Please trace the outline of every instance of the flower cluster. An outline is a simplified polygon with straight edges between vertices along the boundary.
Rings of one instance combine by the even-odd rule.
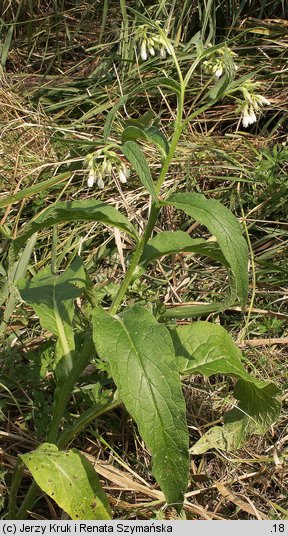
[[[140,47],[139,46],[140,56],[143,61],[147,61],[148,55],[155,56],[156,52],[159,52],[160,57],[165,60],[167,53],[171,55],[171,45],[167,43],[165,39],[150,26],[146,24],[138,26],[135,37],[135,41],[139,41]]]
[[[256,113],[260,110],[263,105],[271,105],[270,101],[265,97],[259,94],[255,93],[258,84],[250,81],[245,81],[239,89],[240,91],[241,89],[244,99],[245,100],[240,103],[237,111],[241,114],[242,124],[244,128],[246,128],[257,121]]]
[[[130,172],[129,168],[123,163],[120,157],[113,151],[106,148],[102,148],[93,153],[91,153],[86,156],[86,160],[88,171],[87,187],[90,188],[97,182],[98,189],[103,189],[105,184],[103,179],[111,177],[112,171],[116,173],[119,179],[122,183],[126,183],[128,177],[129,179]]]
[[[235,72],[238,68],[234,61],[234,57],[238,55],[232,51],[229,47],[225,46],[217,49],[212,52],[208,60],[203,62],[203,68],[205,73],[214,76],[217,81],[226,71]]]

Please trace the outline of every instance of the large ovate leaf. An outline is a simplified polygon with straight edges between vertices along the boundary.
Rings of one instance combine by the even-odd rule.
[[[248,291],[248,247],[242,235],[241,228],[235,216],[228,209],[215,199],[207,199],[204,195],[195,193],[177,193],[172,195],[162,204],[171,205],[178,209],[182,210],[188,215],[208,228],[209,230],[216,238],[223,254],[229,264],[234,280],[236,293],[243,307],[246,303]]]
[[[22,460],[28,468],[40,488],[50,497],[74,520],[107,520],[111,519],[110,506],[106,495],[101,487],[97,473],[87,459],[82,455],[76,449],[72,449],[66,452],[59,451],[56,445],[47,443],[42,445],[36,450],[20,456]]]
[[[257,380],[246,371],[241,362],[242,355],[229,334],[221,326],[205,322],[198,322],[189,325],[175,328],[171,333],[177,359],[178,369],[181,374],[200,373],[209,376],[216,374],[224,374],[238,378],[234,393],[235,397],[239,402],[237,406],[226,414],[224,418],[224,425],[211,428],[192,448],[192,454],[200,454],[212,448],[218,448],[226,451],[238,449],[253,434],[263,434],[278,418],[280,410],[279,389],[272,383]]]
[[[135,170],[139,177],[144,187],[145,187],[155,201],[157,199],[157,195],[154,184],[149,167],[145,157],[139,146],[133,141],[126,141],[122,148],[123,153],[127,159],[131,164],[133,169]]]
[[[37,275],[31,280],[19,280],[18,287],[22,300],[32,306],[39,318],[42,328],[48,330],[58,337],[59,341],[65,361],[66,374],[72,368],[73,362],[72,354],[75,347],[72,325],[72,321],[74,316],[74,300],[81,295],[83,290],[86,285],[86,276],[84,267],[80,257],[76,257],[69,267],[60,275],[56,275],[52,274],[50,268],[45,268],[39,271]]]
[[[149,240],[144,249],[140,263],[145,265],[154,260],[163,256],[183,252],[189,252],[198,254],[208,256],[221,263],[227,266],[227,262],[216,242],[209,242],[203,239],[192,239],[187,233],[180,231],[164,231],[158,234],[150,240]]]
[[[80,221],[97,221],[109,226],[116,227],[126,232],[135,238],[137,237],[136,231],[128,219],[115,208],[101,201],[93,200],[83,200],[79,201],[71,201],[56,203],[42,212],[39,216],[37,216],[29,223],[24,227],[23,232],[14,242],[15,251],[19,250],[31,235],[40,230],[54,225],[58,223]]]
[[[185,404],[181,389],[179,374],[177,370],[173,346],[169,332],[165,326],[158,323],[151,313],[137,305],[120,316],[112,316],[99,307],[95,308],[92,314],[93,326],[93,338],[97,352],[101,358],[109,361],[111,373],[119,391],[119,395],[131,415],[137,424],[141,435],[151,452],[153,459],[153,466],[152,471],[166,497],[167,503],[173,503],[177,509],[181,508],[184,493],[187,487],[189,463],[188,452],[188,434],[185,416]]]

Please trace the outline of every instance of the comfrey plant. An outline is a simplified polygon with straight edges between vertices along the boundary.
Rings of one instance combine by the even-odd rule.
[[[235,301],[245,306],[248,293],[248,249],[237,218],[217,200],[195,192],[166,192],[163,186],[182,131],[191,120],[211,105],[210,100],[190,115],[184,115],[186,89],[196,68],[209,57],[209,51],[197,56],[186,73],[182,72],[173,48],[165,32],[152,23],[151,32],[147,30],[140,46],[155,49],[157,42],[170,51],[179,79],[166,78],[149,81],[150,87],[163,86],[176,95],[177,114],[171,139],[167,140],[160,129],[144,115],[124,128],[120,145],[109,143],[111,124],[123,100],[109,113],[104,130],[103,148],[87,156],[88,187],[97,182],[99,188],[105,187],[105,178],[115,172],[124,183],[130,167],[140,180],[150,201],[150,211],[143,233],[139,232],[124,214],[98,198],[57,203],[43,211],[26,225],[12,246],[14,256],[41,229],[63,222],[82,220],[95,221],[128,234],[134,245],[127,263],[127,269],[109,308],[102,306],[81,258],[77,256],[64,271],[42,269],[32,279],[19,281],[18,286],[23,301],[30,305],[38,316],[43,329],[53,334],[55,340],[54,361],[55,394],[51,420],[45,442],[32,452],[20,455],[12,483],[9,514],[11,519],[25,518],[33,506],[40,488],[74,519],[110,519],[111,513],[108,499],[101,487],[96,471],[77,449],[67,448],[74,438],[101,415],[120,405],[124,406],[137,424],[139,432],[152,455],[152,472],[163,493],[163,500],[181,510],[189,479],[189,454],[200,454],[210,449],[234,450],[241,446],[251,434],[263,434],[277,418],[280,409],[279,390],[272,382],[256,380],[243,366],[241,353],[226,330],[219,325],[206,321],[171,326],[171,318],[190,318],[195,311],[186,305],[169,310],[164,307],[155,317],[150,308],[139,304],[129,305],[127,294],[132,284],[160,257],[182,252],[208,256],[224,265],[229,277],[229,291],[224,301],[206,306],[207,312],[220,311]],[[222,374],[235,378],[235,406],[225,415],[221,426],[212,427],[194,445],[190,445],[185,413],[185,401],[181,387],[181,377],[197,373],[205,375]],[[69,426],[65,422],[67,406],[77,383],[86,382],[81,373],[95,357],[101,370],[106,370],[110,380],[109,393],[104,401],[92,405]],[[217,241],[194,238],[182,230],[157,232],[159,215],[165,207],[170,207],[205,226]],[[147,159],[137,140],[154,145],[159,151],[161,166],[159,173],[152,175]],[[22,504],[17,510],[18,489],[25,468],[29,469],[34,480]],[[245,97],[253,108],[261,103],[246,87]],[[160,40],[154,39],[157,31]]]

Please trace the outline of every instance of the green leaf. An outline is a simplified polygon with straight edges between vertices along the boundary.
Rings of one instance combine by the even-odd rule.
[[[230,210],[214,199],[207,199],[204,195],[193,193],[177,193],[172,195],[162,204],[167,205],[171,205],[178,209],[182,210],[188,215],[207,227],[216,238],[223,254],[229,264],[234,280],[236,289],[235,291],[243,307],[246,303],[248,291],[248,247],[242,235],[241,228],[236,218]],[[235,298],[232,294],[231,300]]]
[[[201,438],[191,449],[191,454],[201,454],[213,448],[228,451],[233,451],[239,448],[254,434],[263,435],[269,428],[279,417],[281,407],[280,396],[280,391],[274,384],[266,382],[261,382],[249,383],[239,379],[236,385],[234,392],[235,397],[239,400],[238,406],[225,414],[224,419],[224,425],[213,427],[205,434]]]
[[[146,129],[146,133],[150,141],[156,144],[164,156],[166,156],[169,152],[169,148],[170,150],[169,144],[166,138],[162,132],[156,126],[152,125]]]
[[[181,90],[180,84],[174,80],[170,78],[166,77],[160,77],[153,80],[149,83],[152,84],[153,82],[153,86],[160,86],[165,87],[169,89],[178,95],[180,94]]]
[[[106,144],[111,131],[112,124],[117,113],[120,108],[125,104],[129,97],[129,95],[125,95],[127,96],[122,96],[109,112],[106,119],[103,131],[103,140],[104,144]]]
[[[143,185],[148,191],[154,200],[157,200],[157,195],[152,177],[150,171],[148,164],[144,155],[139,146],[133,141],[128,141],[124,143],[122,149],[123,153],[128,160],[131,164],[133,169],[135,170],[139,177]]]
[[[66,452],[59,451],[54,444],[45,443],[36,450],[20,456],[21,460],[25,463],[39,487],[50,497],[74,520],[107,520],[111,519],[110,506],[106,495],[101,487],[98,476],[92,465],[88,461],[77,449],[72,449]]]
[[[130,99],[134,96],[139,94],[139,87],[137,84],[134,89],[128,94],[122,96],[108,113],[104,127],[103,133],[104,143],[106,143],[110,134],[113,121],[114,120],[119,109],[124,106],[128,99]],[[166,77],[161,77],[148,80],[141,85],[141,91],[152,90],[159,86],[167,88],[178,95],[180,94],[180,84],[174,80],[170,78]],[[147,122],[144,117],[147,113],[140,118],[144,126]]]
[[[60,355],[65,357],[64,362],[65,372],[67,373],[71,370],[73,363],[73,358],[72,353],[75,348],[74,338],[72,326],[72,322],[74,315],[74,300],[81,295],[86,283],[86,276],[84,267],[80,257],[76,257],[68,269],[59,276],[52,274],[49,268],[45,268],[39,271],[37,275],[30,281],[24,280],[19,281],[18,286],[21,297],[25,302],[32,306],[39,318],[42,328],[48,330],[58,337],[62,351]]]
[[[35,244],[37,239],[37,235],[33,235],[27,242],[23,251],[20,256],[19,260],[13,262],[13,250],[11,256],[12,267],[8,269],[8,273],[4,280],[5,282],[1,289],[0,300],[0,306],[6,301],[3,315],[3,319],[0,326],[0,335],[4,333],[9,324],[10,319],[15,307],[17,301],[19,301],[19,296],[17,288],[17,282],[25,276]],[[10,247],[9,253],[11,253],[11,249]]]
[[[21,190],[15,194],[7,196],[0,200],[0,208],[3,208],[11,204],[17,203],[19,201],[46,190],[53,186],[58,184],[69,178],[72,174],[69,172],[65,172],[45,181],[43,181],[25,189]]]
[[[232,375],[238,378],[254,381],[250,375],[245,370],[241,362],[242,354],[227,331],[219,325],[204,321],[200,321],[195,323],[179,327],[172,331],[171,334],[177,358],[178,369],[181,374],[193,374],[199,372],[208,376],[219,373]]]
[[[202,239],[192,239],[188,233],[178,230],[180,231],[164,231],[158,234],[150,240],[149,240],[144,249],[140,263],[145,264],[145,265],[154,260],[160,257],[181,252],[189,252],[198,254],[208,256],[218,261],[227,266],[227,262],[220,249],[218,244],[214,242],[208,242]]]
[[[201,316],[207,316],[208,314],[222,312],[226,307],[226,302],[220,302],[216,303],[198,304],[196,303],[189,306],[185,306],[185,302],[182,306],[168,307],[161,315],[162,318],[182,318],[180,319],[189,318],[195,318]]]
[[[160,130],[156,126],[143,127],[139,125],[134,126],[129,126],[123,131],[122,136],[122,144],[125,144],[127,141],[141,139],[156,145],[160,151],[162,157],[165,158],[169,151],[169,145],[166,138]]]
[[[9,27],[2,46],[1,47],[1,67],[5,68],[6,62],[8,57],[12,39],[14,31],[14,24],[11,24]]]
[[[176,367],[174,351],[170,335],[166,327],[158,323],[151,313],[137,305],[120,316],[112,316],[99,307],[95,308],[92,314],[93,324],[93,338],[97,352],[101,358],[108,360],[113,378],[119,391],[119,396],[137,424],[141,435],[152,453],[153,461],[152,471],[165,495],[167,502],[175,504],[176,508],[181,508],[184,493],[187,487],[189,463],[188,452],[188,433],[185,418],[185,404],[181,389],[179,374]]]
[[[151,77],[146,81],[141,84],[141,91],[143,91],[156,89],[159,94],[158,87],[165,87],[170,90],[174,93],[179,95],[181,91],[180,83],[176,81],[171,78],[165,77],[161,77],[155,78]],[[139,95],[139,85],[136,85],[134,90],[131,91],[129,96],[132,97],[135,95]]]
[[[41,214],[37,216],[29,223],[25,227],[22,235],[14,241],[14,245],[15,251],[18,251],[30,236],[36,232],[44,228],[49,227],[62,222],[87,221],[97,221],[109,226],[116,227],[126,232],[137,239],[137,233],[133,226],[126,217],[119,212],[116,208],[100,201],[92,200],[82,200],[80,201],[72,201],[56,203],[42,212]]]
[[[125,119],[125,123],[123,123],[127,126],[134,126],[143,128],[151,126],[154,121],[155,121],[156,117],[155,113],[150,109],[149,108],[146,112],[137,118],[131,118]]]
[[[274,384],[254,379],[244,368],[241,361],[242,355],[229,334],[220,326],[206,322],[198,322],[189,325],[176,328],[171,333],[177,359],[178,369],[181,374],[190,374],[201,373],[207,376],[215,374],[223,374],[235,377],[239,380],[236,385],[234,395],[239,401],[238,407],[228,412],[224,418],[224,426],[211,428],[192,448],[192,454],[200,454],[212,448],[218,448],[226,451],[238,449],[252,434],[264,434],[277,418],[280,412],[279,389]]]

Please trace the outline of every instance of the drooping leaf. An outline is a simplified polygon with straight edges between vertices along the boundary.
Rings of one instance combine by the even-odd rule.
[[[201,373],[207,376],[214,374],[225,374],[238,379],[234,393],[239,402],[238,406],[227,413],[224,418],[224,425],[211,428],[192,448],[192,454],[200,454],[212,448],[219,448],[227,451],[237,449],[248,439],[251,434],[263,434],[276,420],[280,412],[279,389],[272,383],[257,380],[246,371],[241,362],[242,354],[229,334],[221,326],[207,322],[199,322],[176,328],[171,331],[172,338],[175,350],[178,365],[178,369],[181,374],[190,374]]]
[[[139,177],[143,185],[148,191],[154,200],[157,200],[157,195],[154,184],[148,164],[144,155],[139,146],[133,141],[128,141],[124,143],[122,149],[123,153],[128,160],[131,164],[133,169],[135,170]]]
[[[24,227],[23,233],[14,242],[15,251],[18,251],[31,235],[44,228],[49,227],[62,222],[87,221],[97,221],[109,226],[118,228],[126,232],[137,239],[137,233],[133,226],[126,217],[115,208],[101,201],[93,200],[82,200],[80,201],[70,201],[57,203],[48,208]]]
[[[245,442],[254,434],[263,435],[276,420],[279,417],[281,405],[280,400],[280,392],[275,384],[267,382],[261,382],[249,383],[243,380],[239,380],[236,385],[234,392],[235,397],[239,402],[237,407],[227,412],[224,416],[224,422],[223,426],[217,426],[213,427],[205,434],[201,438],[191,449],[191,454],[201,454],[213,448],[217,448],[221,450],[232,451],[242,447]]]
[[[226,374],[248,380],[253,379],[246,371],[242,364],[241,360],[242,356],[241,352],[235,344],[232,338],[224,328],[216,324],[204,321],[198,322],[175,328],[171,333],[177,359],[178,369],[181,374],[188,374],[200,372],[208,376],[215,374]]]
[[[0,200],[0,209],[12,204],[16,203],[21,200],[29,197],[38,193],[49,189],[53,186],[58,184],[63,181],[67,179],[71,176],[71,172],[65,172],[46,180],[38,183],[30,187],[22,189],[15,194],[11,195],[5,197]]]
[[[166,77],[160,77],[160,78],[154,80],[154,85],[165,87],[169,89],[173,92],[177,94],[177,95],[180,94],[181,88],[180,89],[180,84],[176,81],[170,78]]]
[[[208,228],[209,230],[216,238],[223,254],[229,264],[234,280],[236,293],[243,307],[246,303],[248,291],[248,247],[242,235],[241,228],[235,216],[228,209],[215,199],[207,199],[204,195],[195,193],[177,193],[172,195],[162,204],[167,205],[171,205],[178,209],[182,210],[188,215]]]
[[[144,127],[133,125],[134,126],[129,126],[123,131],[122,136],[122,142],[123,146],[127,141],[133,141],[139,139],[141,139],[154,144],[158,147],[163,158],[165,158],[169,151],[169,145],[164,135],[158,128],[154,126]]]
[[[21,297],[25,302],[32,306],[39,318],[42,328],[51,332],[59,338],[59,342],[62,350],[61,355],[65,357],[65,364],[66,372],[71,370],[73,362],[72,353],[75,348],[74,338],[72,326],[72,322],[74,315],[74,300],[81,295],[86,283],[86,276],[83,264],[80,257],[76,257],[70,266],[60,275],[55,275],[51,273],[50,268],[45,268],[39,271],[37,275],[30,281],[24,280],[19,281],[18,286]]]
[[[218,99],[223,95],[224,95],[226,89],[229,84],[229,78],[226,73],[224,73],[211,89],[208,94],[211,99],[213,100]]]
[[[111,519],[111,515],[109,503],[106,495],[101,487],[97,473],[87,459],[76,449],[72,449],[66,452],[59,451],[56,445],[45,443],[34,451],[19,456],[31,473],[39,487],[50,497],[74,520],[107,520]]]
[[[129,118],[124,120],[125,128],[128,126],[134,126],[143,128],[151,126],[156,119],[157,116],[155,114],[151,109],[149,109],[140,116],[136,118]]]
[[[115,117],[119,109],[125,104],[129,97],[129,95],[124,95],[126,96],[122,96],[109,112],[106,119],[103,131],[103,140],[104,144],[106,144],[111,131],[112,124]]]
[[[187,487],[189,462],[188,457],[188,434],[185,419],[185,405],[181,389],[179,374],[176,367],[174,350],[170,335],[166,327],[158,323],[151,313],[138,305],[119,316],[112,316],[99,307],[95,308],[92,314],[93,326],[93,338],[97,352],[102,359],[107,359],[120,396],[129,412],[138,425],[139,431],[151,452],[153,459],[153,473],[166,497],[167,503],[174,503],[176,508],[181,508],[184,493]]]
[[[150,240],[148,242],[144,249],[142,257],[140,262],[145,265],[154,260],[163,256],[183,252],[190,252],[211,257],[215,260],[218,261],[227,266],[227,262],[220,249],[218,244],[214,242],[209,242],[203,239],[192,239],[189,234],[179,230],[180,231],[164,231],[158,234]]]

